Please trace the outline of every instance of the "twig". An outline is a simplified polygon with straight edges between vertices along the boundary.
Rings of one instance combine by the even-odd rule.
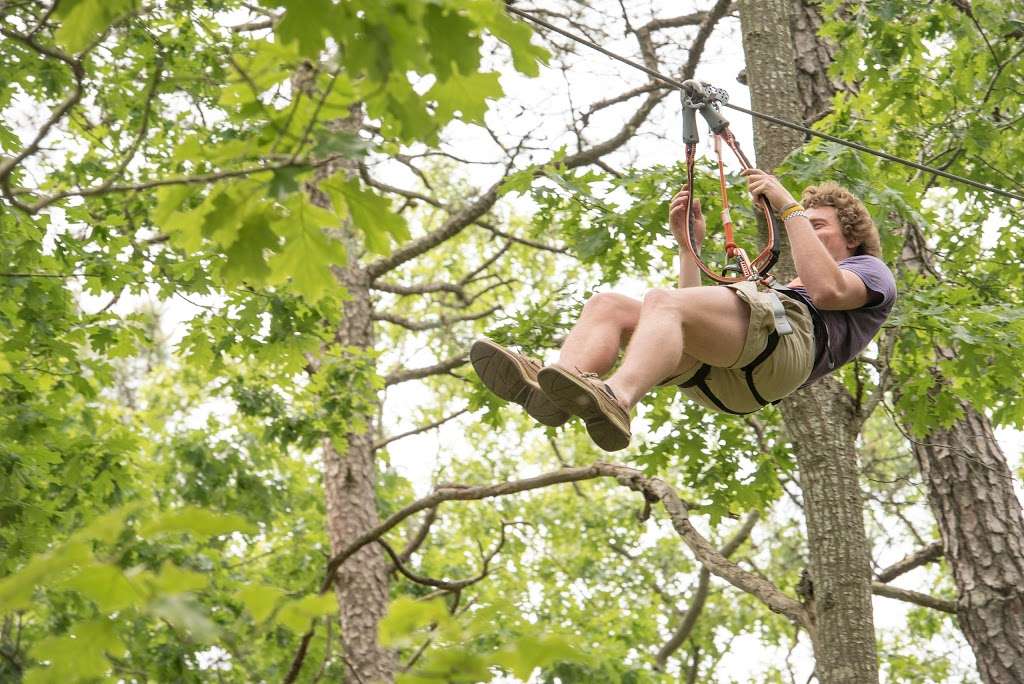
[[[417,428],[386,438],[375,443],[372,448],[376,450],[382,449],[389,444],[407,437],[422,433],[436,428],[453,419],[467,412],[469,409],[464,408],[456,412],[424,426]]]

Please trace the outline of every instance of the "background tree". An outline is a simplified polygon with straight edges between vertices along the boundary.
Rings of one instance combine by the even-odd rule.
[[[344,677],[488,679],[498,672],[553,681],[742,680],[730,649],[753,640],[776,653],[755,675],[771,682],[806,678],[804,634],[814,627],[793,594],[808,551],[800,529],[803,501],[779,415],[771,409],[748,419],[712,416],[664,391],[638,417],[638,440],[623,466],[602,464],[579,426],[543,432],[491,398],[467,371],[463,349],[479,331],[542,353],[556,345],[588,291],[618,283],[669,284],[673,251],[663,226],[666,202],[681,180],[673,154],[660,167],[651,157],[678,146],[667,90],[549,35],[535,39],[495,3],[312,3],[111,5],[67,0],[55,6],[3,4],[4,62],[16,66],[4,91],[4,285],[11,293],[2,311],[4,487],[3,668],[32,680],[112,675],[125,679],[315,680]],[[961,681],[969,676],[950,655],[952,575],[934,563],[933,533],[915,487],[912,455],[889,415],[932,417],[935,398],[908,369],[897,413],[873,414],[860,436],[878,592],[916,603],[898,633],[881,628],[880,665],[898,681]],[[678,76],[695,73],[706,46],[736,27],[735,9],[724,3],[675,16],[627,5],[568,3],[536,11]],[[863,190],[878,218],[893,215],[955,234],[941,202],[923,207],[900,171],[814,144],[786,167],[795,186],[830,173]],[[1016,364],[1002,344],[1020,332],[1008,308],[992,305],[964,327],[978,336],[983,322],[1006,320],[1000,340],[979,336],[972,353]],[[901,323],[901,329],[947,336],[952,314],[933,311],[950,293],[938,288]],[[890,347],[884,346],[839,378],[853,395],[869,393]],[[184,320],[166,343],[158,333],[173,327],[129,303],[141,293],[182,304],[160,315]],[[851,98],[818,124],[868,142]],[[521,87],[507,63],[531,74],[545,54],[563,84]],[[410,450],[437,463],[430,487],[407,476]],[[623,90],[587,92],[584,70]],[[843,40],[837,44],[837,70],[858,64]],[[956,256],[964,269],[986,254],[979,245]],[[965,55],[978,32],[949,38]],[[1003,381],[969,378],[975,393]],[[1014,408],[999,409],[995,424],[1013,422]],[[900,575],[916,592],[883,584]],[[337,585],[342,600],[316,592]]]

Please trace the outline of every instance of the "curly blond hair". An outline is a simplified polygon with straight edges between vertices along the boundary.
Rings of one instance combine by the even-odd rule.
[[[864,204],[847,189],[832,181],[808,187],[803,191],[802,203],[805,208],[827,206],[835,209],[842,234],[847,240],[859,243],[854,252],[855,256],[865,254],[881,258],[881,249],[879,232]]]

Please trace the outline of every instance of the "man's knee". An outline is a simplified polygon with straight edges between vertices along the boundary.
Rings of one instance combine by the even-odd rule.
[[[655,288],[647,291],[643,299],[643,309],[647,311],[656,312],[663,315],[668,314],[682,317],[685,310],[685,291],[673,288]]]
[[[612,318],[625,324],[634,323],[640,307],[640,303],[633,299],[616,293],[608,292],[602,292],[594,295],[584,303],[584,312],[602,318]]]

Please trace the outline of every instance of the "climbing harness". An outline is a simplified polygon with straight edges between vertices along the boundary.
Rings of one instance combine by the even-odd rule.
[[[781,337],[777,331],[772,331],[769,335],[765,349],[752,361],[741,368],[752,396],[760,405],[758,410],[769,403],[776,404],[782,399],[768,400],[763,397],[755,386],[753,375],[755,369],[768,359],[775,350]],[[701,365],[691,379],[680,383],[678,387],[685,388],[696,387],[721,411],[736,415],[745,415],[745,412],[736,411],[726,406],[711,390],[707,383],[707,379],[711,372],[713,367],[706,363]]]

